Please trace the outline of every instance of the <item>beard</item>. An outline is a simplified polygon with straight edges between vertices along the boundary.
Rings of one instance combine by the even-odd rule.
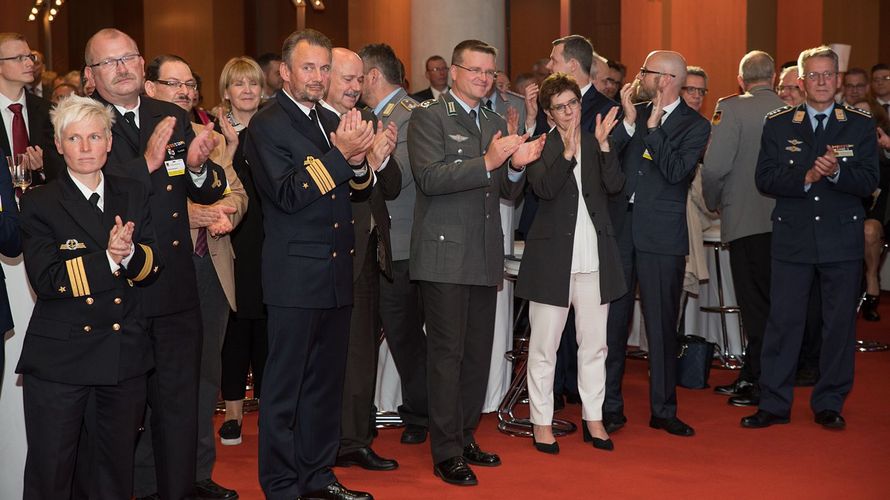
[[[653,99],[655,95],[654,91],[650,90],[643,86],[640,80],[636,80],[634,84],[633,89],[632,102],[640,102],[649,101]],[[656,85],[658,83],[656,79]]]

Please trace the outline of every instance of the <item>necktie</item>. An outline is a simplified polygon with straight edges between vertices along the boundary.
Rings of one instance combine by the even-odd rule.
[[[827,115],[822,113],[814,115],[818,123],[814,131],[814,136],[818,144],[824,132],[825,128],[823,123]]]
[[[103,211],[99,208],[98,203],[100,199],[100,195],[97,193],[92,193],[89,198],[90,203],[96,213],[97,218],[101,225],[103,219]]]
[[[886,103],[882,105],[885,110],[889,115],[890,113],[890,103]]]
[[[203,227],[198,229],[198,233],[196,239],[194,247],[194,254],[200,257],[204,257],[208,251],[207,234],[207,229]]]
[[[315,108],[314,108],[309,111],[309,117],[313,124],[315,128],[313,129],[318,131],[322,138],[323,142],[318,145],[324,144],[327,146],[321,149],[326,152],[331,148],[323,128],[320,124],[317,112]]]
[[[477,113],[475,109],[471,109],[469,112],[469,115],[474,124],[476,124],[478,130],[479,126],[477,122]]]
[[[8,108],[13,113],[12,130],[13,145],[12,143],[13,154],[21,154],[25,153],[26,149],[29,145],[29,140],[28,133],[22,113],[22,104],[19,103],[9,104]]]
[[[139,128],[136,123],[135,118],[135,114],[133,111],[129,111],[124,114],[124,118],[127,123],[132,127],[134,131],[139,132]]]

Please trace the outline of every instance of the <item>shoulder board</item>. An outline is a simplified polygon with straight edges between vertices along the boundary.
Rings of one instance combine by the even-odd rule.
[[[742,94],[735,93],[737,94],[734,94],[726,96],[719,98],[717,102],[719,102],[736,97],[740,96]]]
[[[392,112],[395,108],[397,104],[390,102],[384,108],[381,114],[381,116],[386,117],[388,117]]]
[[[787,105],[774,110],[766,114],[766,119],[771,119],[784,114],[791,111],[796,108]]]
[[[417,101],[409,96],[407,96],[400,101],[400,103],[406,110],[411,111],[416,108],[419,104]]]
[[[432,105],[434,105],[438,103],[438,99],[429,99],[424,101],[419,104],[421,108],[427,108]]]
[[[848,111],[859,114],[866,117],[871,118],[872,114],[868,111],[863,109],[847,105],[842,106]]]
[[[518,93],[511,90],[507,90],[505,93],[512,96],[517,97],[524,100],[526,98],[523,95]]]

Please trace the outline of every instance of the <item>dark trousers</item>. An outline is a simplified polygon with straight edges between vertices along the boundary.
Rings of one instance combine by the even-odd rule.
[[[380,324],[378,315],[379,305],[379,268],[376,258],[377,241],[373,234],[369,240],[364,262],[354,264],[361,267],[358,278],[354,281],[353,292],[354,301],[351,316],[343,392],[341,420],[340,454],[351,452],[361,448],[370,446],[373,439],[374,399],[378,353],[377,338]]]
[[[853,383],[854,371],[856,302],[861,283],[862,260],[817,264],[803,264],[772,260],[771,310],[763,342],[760,408],[775,415],[786,416],[790,414],[793,397],[793,385],[803,334],[811,283],[818,277],[822,295],[822,346],[819,365],[820,378],[813,390],[810,403],[813,411],[832,410],[840,412]]]
[[[292,499],[303,494],[323,488],[337,480],[331,469],[335,462],[339,445],[340,429],[340,416],[351,306],[327,309],[310,309],[268,306],[269,353],[264,372],[264,396],[260,403],[259,422],[259,481],[268,500]]]
[[[149,318],[151,338],[155,361],[155,368],[150,374],[148,380],[148,404],[151,411],[146,413],[145,423],[146,431],[139,439],[136,448],[134,490],[136,496],[144,496],[157,492],[164,500],[175,500],[191,497],[196,475],[196,451],[198,424],[198,393],[202,344],[201,310],[197,307],[168,315]]]
[[[821,337],[822,329],[822,297],[821,286],[819,282],[819,277],[817,274],[814,278],[810,291],[807,312],[806,324],[798,362],[799,366],[798,369],[813,370],[818,371],[822,341]]]
[[[677,408],[676,388],[677,325],[685,264],[685,256],[665,255],[640,251],[634,248],[632,235],[633,213],[629,212],[617,240],[629,292],[610,304],[607,331],[606,390],[603,412],[623,414],[624,404],[621,387],[625,366],[625,360],[630,321],[634,306],[635,286],[638,281],[649,352],[650,409],[652,416],[663,418],[675,417]]]
[[[735,292],[747,341],[744,363],[738,378],[756,384],[760,377],[760,358],[764,332],[769,314],[770,294],[771,233],[762,233],[733,240],[730,244],[730,264]]]
[[[427,382],[429,398],[429,426],[432,456],[434,464],[461,455],[465,446],[474,442],[474,432],[480,418],[488,381],[495,320],[497,288],[493,286],[477,286],[421,281],[419,285],[423,299],[427,333]]]
[[[66,499],[71,497],[78,446],[92,446],[88,456],[91,464],[78,464],[90,470],[89,478],[79,486],[90,499],[115,499],[130,498],[133,484],[133,461],[135,441],[146,401],[146,376],[141,376],[122,381],[113,386],[86,386],[57,383],[29,375],[23,375],[23,403],[28,449],[24,475],[24,499]],[[79,442],[85,417],[93,421],[85,424],[95,431],[90,442]],[[87,403],[92,397],[95,409],[87,413]]]
[[[426,362],[427,344],[426,335],[423,330],[423,313],[421,296],[418,284],[409,281],[409,260],[393,261],[392,270],[392,280],[380,274],[380,315],[388,346],[399,374],[402,396],[402,403],[398,410],[401,418],[405,424],[428,427],[428,403]]]
[[[262,379],[268,348],[267,319],[255,319],[239,318],[237,313],[232,312],[229,317],[229,321],[226,332],[222,352],[222,366],[221,389],[223,399],[227,401],[234,401],[244,399],[246,392],[246,382],[248,371],[252,369],[253,389],[253,398],[261,398]]]

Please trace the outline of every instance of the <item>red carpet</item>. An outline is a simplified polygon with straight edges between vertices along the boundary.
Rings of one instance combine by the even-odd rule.
[[[612,436],[617,450],[609,454],[582,443],[580,432],[560,439],[561,454],[552,457],[535,451],[529,439],[509,437],[496,430],[496,415],[484,415],[475,437],[484,449],[499,453],[504,464],[496,468],[473,467],[481,484],[470,488],[447,485],[433,475],[428,443],[414,447],[399,444],[400,429],[382,430],[373,447],[380,455],[398,459],[400,468],[391,472],[370,472],[358,468],[334,469],[345,486],[370,492],[378,499],[412,499],[563,498],[678,498],[885,499],[890,497],[890,351],[875,353],[856,353],[856,383],[843,412],[848,424],[845,431],[829,431],[814,423],[808,404],[811,388],[796,389],[791,423],[760,430],[742,429],[738,419],[753,412],[751,408],[737,408],[726,405],[726,398],[710,391],[679,389],[680,417],[696,429],[697,436],[685,439],[648,428],[648,400],[645,362],[629,360],[625,382],[627,426]],[[257,414],[244,417],[244,443],[239,446],[218,446],[218,461],[213,479],[239,491],[241,500],[263,499],[257,479]],[[884,293],[881,323],[858,322],[859,338],[890,342],[890,295]],[[710,385],[730,383],[736,374],[725,370],[712,370]],[[580,406],[570,405],[558,415],[580,423]]]

